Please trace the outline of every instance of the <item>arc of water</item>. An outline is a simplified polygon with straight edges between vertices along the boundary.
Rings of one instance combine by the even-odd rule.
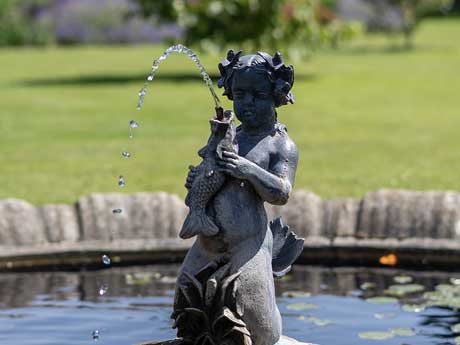
[[[214,101],[216,109],[220,108],[220,101],[214,90],[211,78],[195,53],[189,48],[181,44],[177,44],[172,46],[165,50],[161,56],[154,60],[151,70],[143,86],[139,92],[139,100],[137,105],[137,109],[140,110],[144,102],[145,96],[147,92],[147,87],[148,83],[154,79],[157,70],[161,62],[167,59],[171,53],[175,52],[184,54],[188,56],[197,66],[203,79],[210,91]]]

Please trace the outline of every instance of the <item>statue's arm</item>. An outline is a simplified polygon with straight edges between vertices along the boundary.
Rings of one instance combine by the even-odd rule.
[[[287,202],[294,183],[298,159],[298,153],[295,144],[289,139],[278,142],[278,146],[268,170],[266,170],[245,158],[230,152],[224,152],[224,161],[220,164],[223,170],[234,177],[248,180],[262,199],[272,204],[282,205]]]

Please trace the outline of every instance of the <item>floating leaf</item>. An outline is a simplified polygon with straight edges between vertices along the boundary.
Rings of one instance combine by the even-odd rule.
[[[419,284],[407,284],[401,285],[397,284],[399,285],[391,285],[386,291],[385,289],[385,294],[387,294],[395,296],[403,296],[409,294],[411,294],[424,291],[424,286]]]
[[[366,302],[374,304],[383,304],[398,303],[398,299],[394,298],[395,297],[378,296],[376,297],[374,297],[366,299]]]
[[[307,310],[316,309],[318,306],[314,304],[310,303],[294,303],[287,305],[287,309],[299,311],[302,310]]]
[[[308,317],[307,320],[317,326],[323,327],[324,326],[328,325],[332,323],[333,322],[329,320],[325,320],[317,318],[312,316],[313,317]]]
[[[391,266],[395,266],[397,264],[398,260],[396,255],[392,253],[385,255],[379,258],[379,263],[383,265]]]
[[[400,276],[396,276],[392,279],[397,283],[400,284],[407,284],[412,282],[413,280],[413,278],[409,276],[405,275],[401,275]]]
[[[127,274],[125,277],[125,281],[127,285],[135,285],[140,286],[149,284],[151,280],[152,275],[148,273],[135,273],[133,274]]]
[[[452,332],[456,333],[460,333],[460,323],[458,323],[454,325],[451,328]]]
[[[391,333],[395,335],[395,336],[406,337],[415,336],[416,334],[415,330],[411,328],[394,328],[390,329]]]
[[[394,334],[391,332],[362,332],[358,334],[359,337],[363,339],[376,340],[384,340],[389,339],[394,337]]]
[[[413,312],[417,313],[425,310],[426,309],[426,305],[422,304],[421,305],[413,304],[406,304],[402,306],[402,309],[407,312]]]
[[[360,290],[366,290],[373,289],[377,287],[376,283],[370,282],[366,282],[362,284],[361,284],[360,288],[362,289]]]

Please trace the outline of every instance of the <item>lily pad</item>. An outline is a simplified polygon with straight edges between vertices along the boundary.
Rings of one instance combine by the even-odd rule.
[[[409,276],[405,275],[401,275],[400,276],[396,276],[392,279],[397,283],[400,284],[407,284],[412,282],[413,280],[413,278]]]
[[[451,327],[452,332],[456,333],[460,333],[460,323],[456,324]]]
[[[314,304],[310,303],[294,303],[287,305],[287,309],[299,311],[302,310],[309,310],[318,308],[318,306]]]
[[[283,298],[284,297],[292,298],[299,297],[311,297],[311,293],[304,291],[286,291],[282,293]]]
[[[328,325],[332,323],[332,321],[323,319],[321,319],[311,316],[313,317],[308,317],[307,320],[312,323],[318,326],[322,327]]]
[[[417,284],[399,284],[395,285],[391,285],[386,291],[385,289],[385,294],[391,295],[394,296],[403,296],[409,294],[411,294],[424,291],[425,289],[423,285]]]
[[[391,333],[395,335],[395,336],[406,337],[415,336],[416,334],[415,330],[411,328],[394,328],[390,329]]]
[[[398,303],[398,299],[394,298],[395,297],[378,296],[376,297],[372,297],[365,300],[366,302],[374,304],[385,304]]]
[[[360,289],[362,290],[366,290],[375,289],[377,287],[376,283],[370,282],[366,282],[362,284],[361,283]]]
[[[422,304],[406,304],[402,306],[402,309],[407,312],[412,312],[416,313],[424,311],[426,309],[426,305]]]
[[[374,332],[362,332],[358,334],[359,337],[363,339],[376,340],[384,340],[389,339],[394,337],[394,335],[391,331],[383,332],[376,331]]]

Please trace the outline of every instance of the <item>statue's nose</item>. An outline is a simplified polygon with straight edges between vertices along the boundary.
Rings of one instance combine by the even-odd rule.
[[[251,93],[247,93],[245,96],[245,104],[253,104],[254,102],[254,97]]]

